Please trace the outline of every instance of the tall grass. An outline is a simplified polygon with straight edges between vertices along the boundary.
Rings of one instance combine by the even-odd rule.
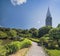
[[[0,45],[0,56],[6,56],[10,54],[14,53],[22,48],[27,48],[31,46],[32,44],[32,42],[28,39],[24,39],[24,40],[20,42],[21,41],[14,41],[8,44],[4,45],[5,46]]]

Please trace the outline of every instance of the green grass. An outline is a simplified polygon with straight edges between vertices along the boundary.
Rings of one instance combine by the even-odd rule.
[[[0,40],[0,56],[6,56],[10,54],[14,53],[19,50],[23,48],[27,48],[31,46],[32,45],[32,41],[28,39],[25,38],[23,41],[17,41],[5,40]]]
[[[29,38],[31,41],[39,43],[37,42],[39,42],[39,38]]]
[[[52,50],[46,49],[47,52],[49,56],[60,56],[60,50]]]

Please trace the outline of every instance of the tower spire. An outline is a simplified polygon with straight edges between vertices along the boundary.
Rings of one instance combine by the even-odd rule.
[[[51,17],[51,15],[49,7],[48,6],[47,17]]]
[[[49,6],[48,9],[46,17],[46,26],[52,26],[52,18],[50,13]]]

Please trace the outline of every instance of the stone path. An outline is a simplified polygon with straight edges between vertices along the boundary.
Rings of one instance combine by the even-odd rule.
[[[42,47],[41,47],[36,44],[38,43],[32,42],[32,46],[27,53],[27,55],[25,56],[47,56]]]

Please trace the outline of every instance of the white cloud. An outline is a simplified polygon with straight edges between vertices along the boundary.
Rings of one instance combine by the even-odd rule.
[[[11,3],[15,6],[16,5],[20,5],[27,2],[27,0],[11,0]]]

